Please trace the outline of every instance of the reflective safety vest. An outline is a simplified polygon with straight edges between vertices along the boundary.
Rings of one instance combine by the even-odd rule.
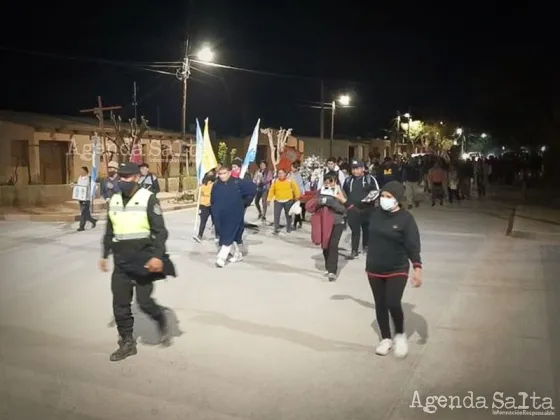
[[[153,193],[148,190],[140,187],[133,196],[132,196],[125,207],[123,203],[122,193],[117,193],[112,196],[109,203],[109,216],[113,229],[113,242],[151,238],[151,230],[147,212],[148,202]]]

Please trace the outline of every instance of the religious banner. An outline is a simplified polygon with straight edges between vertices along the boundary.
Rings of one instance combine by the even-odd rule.
[[[72,198],[73,200],[84,201],[88,201],[88,186],[86,185],[74,185],[73,187],[72,194]]]

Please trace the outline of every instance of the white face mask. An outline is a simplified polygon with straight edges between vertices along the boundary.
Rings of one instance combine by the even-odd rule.
[[[335,196],[335,188],[333,187],[324,187],[324,185],[321,189],[320,194],[325,195],[331,196]]]
[[[396,208],[397,204],[398,204],[395,198],[381,197],[380,200],[380,205],[382,209],[386,211],[390,211]]]

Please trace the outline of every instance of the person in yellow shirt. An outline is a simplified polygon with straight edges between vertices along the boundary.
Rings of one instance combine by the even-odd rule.
[[[200,217],[198,234],[192,238],[197,242],[201,243],[208,219],[211,215],[211,195],[212,187],[214,183],[215,179],[215,174],[214,170],[210,170],[204,177],[202,182],[200,194],[199,219]]]
[[[293,229],[291,217],[289,211],[294,202],[300,199],[301,193],[296,183],[292,180],[287,178],[286,170],[279,169],[277,179],[273,181],[268,194],[268,202],[274,200],[274,233],[277,234],[280,232],[280,217],[283,209],[286,219],[286,227],[288,234]]]

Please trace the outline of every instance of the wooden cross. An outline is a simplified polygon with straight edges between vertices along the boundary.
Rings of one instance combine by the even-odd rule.
[[[103,107],[102,102],[101,96],[98,96],[98,106],[94,108],[90,109],[80,110],[80,113],[92,113],[98,118],[99,122],[99,127],[101,134],[103,143],[104,153],[105,154],[107,153],[106,140],[105,130],[104,123],[104,111],[111,111],[115,110],[122,109],[122,106],[115,106]],[[108,163],[107,155],[105,155],[105,159],[106,169],[108,171]]]

